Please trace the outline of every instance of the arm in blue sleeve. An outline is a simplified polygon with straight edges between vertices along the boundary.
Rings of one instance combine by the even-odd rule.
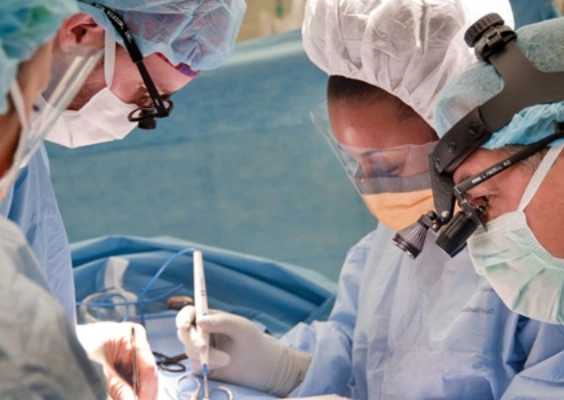
[[[367,256],[373,241],[374,233],[370,233],[349,250],[341,272],[336,302],[329,319],[323,322],[316,321],[309,325],[299,324],[295,327],[282,338],[281,342],[294,348],[313,353],[313,358],[303,383],[290,395],[302,397],[332,393],[344,396],[350,396],[349,382],[351,375],[351,359],[353,335],[356,324],[359,287],[362,277]]]
[[[516,375],[501,398],[505,400],[526,399],[549,399],[564,398],[564,326],[560,325],[543,323],[522,317],[524,321],[523,327],[517,337],[517,341],[528,355],[523,370]]]

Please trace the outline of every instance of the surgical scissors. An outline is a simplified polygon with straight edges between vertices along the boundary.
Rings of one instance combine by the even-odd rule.
[[[175,388],[176,396],[173,395],[169,389],[170,388],[165,387],[165,391],[170,399],[178,399],[179,396],[184,399],[194,400],[198,400],[200,392],[201,387],[201,383],[197,376],[190,373],[179,376],[176,382]],[[227,396],[227,400],[233,400],[233,394],[231,390],[227,387],[223,386],[216,386],[209,391],[209,396],[216,392],[223,392]],[[180,389],[181,383],[184,381],[193,381],[195,384],[195,389],[190,392],[184,391]],[[203,400],[210,400],[210,397],[208,397],[204,394]]]
[[[165,355],[159,352],[153,351],[153,354],[155,358],[156,363],[158,367],[165,371],[172,372],[183,372],[186,370],[186,366],[180,362],[188,358],[186,354],[182,353],[171,357]]]

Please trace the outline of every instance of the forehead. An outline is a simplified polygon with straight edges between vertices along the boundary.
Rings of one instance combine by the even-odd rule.
[[[328,105],[330,124],[337,141],[342,144],[355,147],[380,149],[411,144],[424,144],[437,139],[434,132],[421,117],[416,114],[404,119],[399,119],[398,104],[393,101],[381,101],[361,102],[353,104],[342,101],[330,101]]]

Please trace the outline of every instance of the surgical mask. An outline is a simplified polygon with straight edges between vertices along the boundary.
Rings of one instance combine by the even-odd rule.
[[[402,193],[390,193],[366,194],[361,196],[367,207],[373,216],[386,226],[396,231],[404,228],[409,225],[422,214],[428,211],[433,206],[432,189],[426,189],[421,191]]]
[[[127,114],[138,107],[134,104],[126,104],[114,95],[109,88],[104,88],[94,96],[78,111],[66,110],[62,114],[53,127],[46,136],[46,140],[70,148],[74,148],[97,144],[122,139],[135,128],[136,124],[128,121]]]
[[[130,122],[127,117],[132,111],[138,108],[136,104],[127,104],[122,101],[109,89],[112,82],[115,63],[115,42],[110,36],[106,34],[104,65],[104,71],[106,87],[93,96],[86,104],[77,111],[71,110],[65,110],[47,135],[45,139],[51,142],[70,148],[80,147],[122,139],[126,136],[136,127],[136,123]]]
[[[545,177],[562,150],[560,146],[550,149],[535,172],[526,189],[517,210],[503,215],[486,224],[487,231],[481,227],[468,239],[468,249],[475,268],[478,274],[485,276],[508,308],[515,312],[531,318],[550,323],[564,323],[564,259],[556,258],[547,251],[537,239],[528,225],[524,210],[538,190]]]

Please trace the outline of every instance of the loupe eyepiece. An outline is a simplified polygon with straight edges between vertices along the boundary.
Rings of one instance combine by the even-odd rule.
[[[423,248],[427,233],[430,228],[435,231],[439,229],[440,225],[439,219],[434,211],[429,211],[428,213],[423,215],[414,223],[396,233],[392,239],[392,243],[402,250],[410,257],[414,260],[419,255]]]
[[[138,126],[140,129],[151,130],[156,128],[157,118],[161,118],[168,117],[173,109],[174,105],[171,99],[165,97],[160,104],[163,104],[159,107],[155,107],[154,105],[140,107],[132,111],[128,116],[128,121],[138,123]]]
[[[473,212],[465,209],[458,212],[446,227],[441,231],[436,240],[436,244],[448,254],[452,257],[456,256],[466,245],[466,241],[475,231],[479,224],[483,224],[481,217],[485,211],[484,207],[480,206],[475,208]],[[476,215],[480,215],[477,219]]]
[[[140,109],[140,118],[138,121],[138,127],[141,129],[148,130],[152,130],[156,128],[156,125],[157,121],[152,108],[148,108],[150,109]]]

